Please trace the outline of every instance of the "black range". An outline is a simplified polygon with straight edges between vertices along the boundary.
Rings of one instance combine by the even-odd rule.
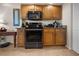
[[[25,33],[26,37],[25,44],[25,48],[42,48],[43,47],[42,40],[42,32],[43,28],[41,23],[28,23],[27,25],[27,22],[25,27],[26,29],[25,28],[26,35]]]

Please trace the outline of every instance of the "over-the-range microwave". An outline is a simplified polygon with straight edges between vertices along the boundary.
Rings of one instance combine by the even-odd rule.
[[[27,15],[28,19],[29,20],[42,20],[42,12],[40,11],[28,11],[28,17]]]

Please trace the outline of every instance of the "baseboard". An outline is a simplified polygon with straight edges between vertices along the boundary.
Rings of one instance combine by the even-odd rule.
[[[75,53],[79,54],[79,51],[76,51],[66,45],[64,46],[70,50],[74,51]]]
[[[64,46],[70,50],[72,50],[72,48],[71,48],[66,45]]]
[[[79,51],[71,50],[73,51],[78,54],[79,54]]]

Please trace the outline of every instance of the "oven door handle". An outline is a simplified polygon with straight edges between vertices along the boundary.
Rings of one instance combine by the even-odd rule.
[[[35,30],[39,31],[42,31],[44,29],[24,29],[27,31],[37,31]]]

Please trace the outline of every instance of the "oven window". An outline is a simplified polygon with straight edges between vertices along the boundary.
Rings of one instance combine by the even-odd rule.
[[[26,31],[26,41],[29,42],[41,42],[42,40],[42,32],[40,31]]]

